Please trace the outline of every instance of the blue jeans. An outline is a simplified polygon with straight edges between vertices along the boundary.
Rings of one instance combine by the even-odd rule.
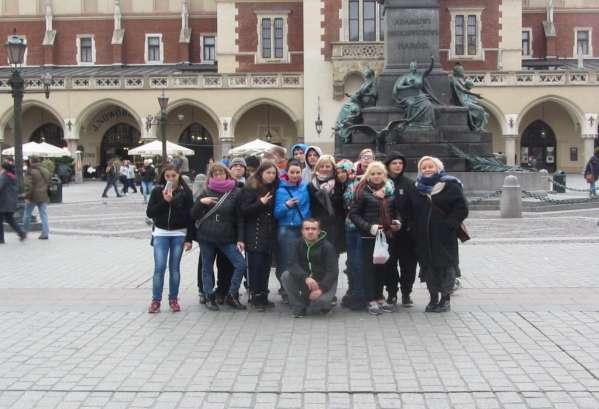
[[[596,194],[596,182],[592,182],[590,183],[589,184],[590,194],[591,196],[595,196]]]
[[[351,228],[346,226],[345,230],[347,251],[347,270],[349,289],[352,295],[362,298],[365,296],[364,291],[363,272],[362,245],[361,234],[357,228]]]
[[[144,203],[148,203],[148,199],[152,191],[154,186],[152,181],[142,181],[142,187],[144,199]]]
[[[230,262],[233,266],[234,270],[232,276],[228,294],[234,296],[238,295],[239,290],[246,267],[245,260],[237,248],[236,244],[232,243],[219,244],[203,240],[200,243],[200,249],[202,256],[202,281],[204,294],[208,296],[215,292],[214,285],[214,274],[213,267],[216,256],[217,249],[219,249]]]
[[[301,237],[301,230],[299,226],[295,227],[289,226],[278,226],[277,237],[278,244],[276,258],[277,263],[276,270],[276,276],[280,283],[282,273],[287,270],[289,257],[290,256],[293,244]]]
[[[49,226],[47,213],[47,209],[48,203],[44,202],[32,203],[34,202],[27,202],[25,205],[25,209],[23,219],[23,230],[27,233],[30,229],[32,212],[37,205],[42,225],[42,236],[49,236]]]
[[[168,256],[169,268],[169,300],[177,299],[179,290],[180,278],[180,266],[181,258],[183,253],[185,238],[184,236],[167,237],[161,236],[155,236],[153,242],[155,268],[153,278],[153,300],[161,301],[164,283],[164,279]]]

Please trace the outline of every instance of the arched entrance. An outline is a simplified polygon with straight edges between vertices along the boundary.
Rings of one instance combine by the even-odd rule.
[[[100,148],[101,159],[100,163],[102,167],[106,166],[108,160],[117,157],[121,159],[129,159],[128,150],[139,145],[140,133],[136,128],[129,124],[125,123],[117,123],[108,129],[103,136]]]
[[[542,120],[536,120],[529,125],[525,130],[522,136],[521,147],[521,164],[530,166],[538,170],[545,169],[549,172],[555,172],[556,168],[556,153],[557,143],[555,134],[552,128]]]
[[[296,125],[290,116],[280,108],[274,105],[267,103],[262,103],[249,109],[239,116],[235,123],[234,133],[235,137],[234,145],[237,146],[258,138],[268,142],[286,147],[288,147],[296,143],[298,135]]]
[[[36,143],[45,142],[54,145],[58,147],[66,147],[67,145],[64,139],[64,133],[62,127],[52,123],[47,123],[37,128],[31,135],[29,139],[30,142],[38,142]]]
[[[192,150],[196,153],[192,157],[188,157],[189,161],[190,170],[194,170],[202,174],[207,167],[209,159],[214,157],[214,150],[213,139],[209,131],[199,123],[195,122],[188,126],[181,134],[179,138],[179,144]]]

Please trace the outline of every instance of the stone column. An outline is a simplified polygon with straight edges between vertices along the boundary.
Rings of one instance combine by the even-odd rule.
[[[595,139],[599,135],[595,134],[583,134],[582,136],[584,143],[584,163],[586,164],[587,161],[593,156],[594,152],[594,145]]]
[[[516,166],[516,143],[517,135],[503,135],[505,146],[504,150],[506,158],[506,164],[509,166]]]

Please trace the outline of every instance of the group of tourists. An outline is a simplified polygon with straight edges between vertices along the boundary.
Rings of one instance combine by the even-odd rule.
[[[180,311],[178,296],[180,277],[180,263],[183,252],[191,249],[194,241],[199,243],[198,279],[199,301],[212,311],[217,311],[225,305],[238,310],[246,309],[240,298],[240,288],[246,285],[249,305],[260,312],[273,307],[269,276],[274,263],[279,284],[278,292],[284,303],[288,303],[295,317],[330,311],[337,303],[336,295],[339,278],[339,254],[347,252],[346,272],[349,288],[340,301],[343,307],[378,315],[395,311],[399,303],[406,307],[413,306],[411,295],[419,264],[421,281],[425,281],[430,294],[426,312],[444,312],[450,310],[450,296],[459,273],[458,230],[469,212],[460,181],[446,174],[443,163],[435,157],[426,156],[419,159],[417,179],[413,180],[404,175],[407,160],[399,153],[389,153],[384,162],[376,161],[372,149],[363,149],[356,163],[324,154],[319,147],[298,144],[291,147],[289,159],[262,160],[249,170],[244,158],[233,158],[227,164],[216,162],[209,167],[205,181],[195,195],[182,176],[181,168],[171,163],[162,169],[149,198],[146,215],[153,221],[152,241],[155,265],[150,313],[160,312],[167,259],[169,272],[169,307],[174,312]]]

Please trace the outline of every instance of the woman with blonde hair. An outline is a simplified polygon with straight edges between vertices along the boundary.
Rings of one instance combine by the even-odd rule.
[[[420,272],[421,280],[426,282],[430,297],[430,301],[426,308],[426,312],[445,312],[450,310],[450,297],[459,267],[457,232],[461,224],[468,214],[467,204],[460,181],[454,177],[445,174],[443,163],[437,158],[429,156],[423,156],[418,163],[418,174],[415,190],[408,193],[405,210],[408,223],[416,244],[416,250],[418,261],[421,267]]]
[[[311,215],[320,221],[321,231],[325,231],[327,240],[338,249],[341,238],[337,238],[336,219],[336,209],[342,208],[342,196],[337,192],[342,186],[336,182],[336,164],[333,156],[329,155],[322,155],[315,164],[313,173],[309,186]]]
[[[386,302],[382,294],[386,271],[385,264],[374,264],[373,257],[376,236],[379,231],[383,231],[389,238],[393,232],[398,231],[401,225],[392,205],[393,201],[393,185],[388,183],[387,170],[383,163],[377,161],[369,164],[362,179],[356,188],[353,204],[350,211],[350,218],[360,231],[362,247],[362,280],[356,280],[364,282],[364,289],[358,289],[354,293],[365,294],[364,302],[368,302],[367,307],[369,313],[373,315],[379,315],[385,312],[391,312],[395,309]]]

